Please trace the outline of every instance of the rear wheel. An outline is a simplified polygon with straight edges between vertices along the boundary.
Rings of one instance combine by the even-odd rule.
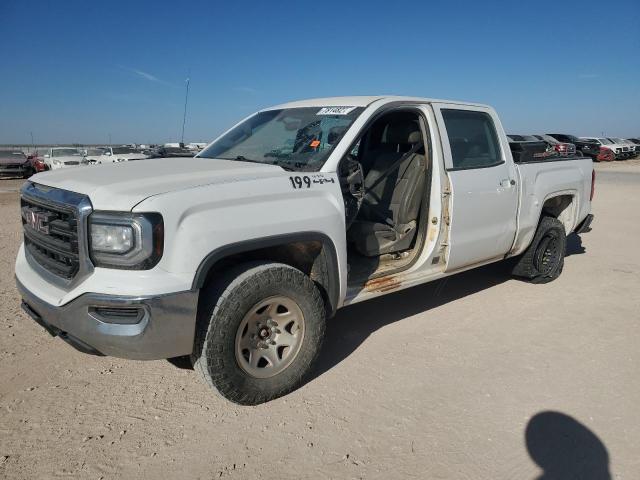
[[[281,263],[261,262],[242,265],[231,270],[217,282],[201,292],[201,301],[192,363],[207,383],[228,400],[240,404],[253,405],[265,402],[286,394],[299,387],[310,372],[320,351],[325,328],[325,307],[320,293],[309,277],[297,269]]]
[[[529,279],[533,283],[547,283],[557,279],[563,270],[566,247],[566,234],[563,224],[555,217],[544,216],[541,220],[531,243],[525,252],[518,260],[512,272],[514,275]]]

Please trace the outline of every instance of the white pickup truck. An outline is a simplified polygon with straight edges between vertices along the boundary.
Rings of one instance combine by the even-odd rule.
[[[241,404],[258,404],[285,394],[300,386],[320,352],[326,320],[342,307],[513,256],[513,273],[538,284],[558,278],[563,268],[567,233],[588,231],[594,180],[591,158],[530,158],[524,163],[514,163],[506,136],[494,109],[478,104],[405,97],[339,97],[294,102],[259,111],[224,133],[195,157],[98,166],[71,172],[48,172],[34,176],[21,190],[24,241],[16,260],[16,278],[25,311],[50,332],[84,352],[135,359],[156,359],[190,355],[196,370],[225,398]]]

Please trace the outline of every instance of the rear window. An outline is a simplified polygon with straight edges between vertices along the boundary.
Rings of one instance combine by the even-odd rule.
[[[448,109],[443,109],[442,113],[449,140],[452,156],[453,169],[465,169],[489,167],[503,163],[497,133],[492,119],[487,113],[475,111]]]

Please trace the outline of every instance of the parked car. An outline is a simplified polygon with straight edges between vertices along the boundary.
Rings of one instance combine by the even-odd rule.
[[[511,257],[514,274],[535,283],[553,282],[563,271],[567,234],[588,231],[595,178],[591,159],[558,157],[537,161],[515,163],[496,111],[487,105],[403,97],[341,97],[293,102],[262,110],[231,128],[191,160],[155,159],[153,169],[143,162],[125,162],[118,168],[39,173],[21,190],[24,242],[17,255],[15,272],[25,311],[49,331],[84,352],[138,359],[157,359],[188,355],[205,381],[227,399],[242,404],[258,404],[283,395],[300,386],[313,368],[321,347],[327,318],[339,308]]]
[[[548,144],[561,156],[575,156],[577,153],[575,144],[568,142],[562,142],[553,137],[549,135],[543,134],[538,134],[532,136],[537,139],[543,141],[544,141]]]
[[[148,158],[148,155],[130,146],[122,146],[120,147],[100,147],[99,150],[103,151],[102,155],[91,155],[92,163],[98,164],[113,163],[117,163],[135,160],[140,160]]]
[[[629,154],[629,147],[624,145],[617,144],[612,140],[608,138],[604,137],[581,137],[581,139],[589,141],[594,142],[600,146],[598,147],[605,147],[610,149],[614,152],[616,160],[622,160],[628,158]]]
[[[537,161],[541,161],[548,158],[560,156],[547,142],[542,141],[531,135],[515,135],[509,134],[507,137],[513,158],[516,163]]]
[[[146,155],[150,158],[165,158],[188,157],[193,157],[199,152],[185,147],[162,146],[156,148],[145,151]]]
[[[92,147],[84,150],[83,154],[85,158],[89,164],[96,164],[105,154],[107,148],[99,147]]]
[[[636,157],[639,153],[640,155],[640,139],[634,138],[625,139],[636,147],[635,149]]]
[[[620,138],[614,137],[610,137],[610,140],[614,141],[616,144],[621,145],[624,147],[628,148],[629,158],[634,158],[636,157],[638,152],[637,153],[636,145],[632,142],[628,140]]]
[[[577,155],[587,156],[595,160],[597,160],[598,155],[600,155],[600,143],[589,140],[585,140],[569,134],[549,133],[547,135],[561,142],[567,143],[571,143],[575,145]]]
[[[44,155],[44,161],[48,169],[52,170],[83,165],[87,165],[88,161],[84,158],[79,150],[75,148],[63,147],[51,147]]]
[[[34,167],[23,151],[18,149],[2,149],[0,152],[0,177],[14,177],[29,178],[35,171]]]
[[[31,163],[33,167],[35,172],[39,172],[46,171],[48,168],[45,162],[43,157],[41,157],[37,151],[30,153],[27,157]]]
[[[596,159],[596,160],[600,162],[603,161],[614,161],[615,159],[615,154],[610,148],[601,146],[600,151]]]

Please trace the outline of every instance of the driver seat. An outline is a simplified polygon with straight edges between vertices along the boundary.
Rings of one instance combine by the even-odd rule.
[[[416,236],[418,215],[425,183],[426,161],[422,136],[419,125],[416,121],[401,121],[387,125],[386,137],[379,148],[367,154],[371,167],[365,178],[364,184],[366,193],[358,217],[349,230],[349,238],[359,253],[370,257],[407,250]],[[395,163],[399,161],[414,148],[414,153],[409,154],[392,171],[386,171]]]

